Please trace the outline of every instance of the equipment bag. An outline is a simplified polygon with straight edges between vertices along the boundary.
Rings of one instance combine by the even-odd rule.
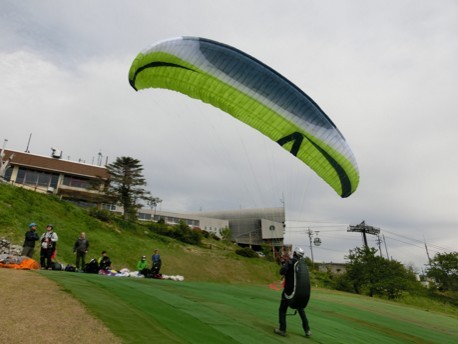
[[[307,265],[304,259],[299,259],[294,265],[294,288],[291,294],[285,294],[285,298],[289,301],[289,307],[293,309],[302,309],[306,307],[310,298],[311,287],[310,282],[309,274]]]

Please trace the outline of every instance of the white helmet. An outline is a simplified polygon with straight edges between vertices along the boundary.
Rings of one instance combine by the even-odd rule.
[[[296,255],[300,258],[302,258],[304,256],[304,252],[302,248],[298,247],[296,247],[293,252]]]

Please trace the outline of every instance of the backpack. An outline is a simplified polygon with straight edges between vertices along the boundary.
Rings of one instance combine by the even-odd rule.
[[[311,287],[310,282],[309,274],[307,265],[304,259],[299,259],[294,265],[294,288],[290,295],[286,294],[285,293],[285,297],[288,301],[288,306],[293,309],[304,309],[307,305],[310,298]]]
[[[65,271],[70,272],[76,272],[76,268],[70,264],[66,266]]]
[[[99,270],[99,266],[96,259],[92,259],[84,266],[83,271],[87,273],[92,273],[97,274]]]
[[[57,270],[59,271],[64,270],[63,265],[57,262],[54,262],[52,265],[52,270]]]

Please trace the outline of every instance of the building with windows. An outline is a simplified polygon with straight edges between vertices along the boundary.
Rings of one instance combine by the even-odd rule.
[[[161,220],[170,225],[175,225],[182,222],[192,228],[196,227],[216,235],[221,238],[221,231],[229,227],[229,221],[225,219],[222,219],[207,217],[197,214],[185,214],[152,209],[143,208],[138,210],[138,216],[139,220],[148,221],[153,221],[157,222]]]
[[[3,161],[9,160],[9,168],[7,168],[3,177],[4,181],[17,186],[40,192],[53,194],[82,206],[101,206],[105,209],[121,214],[123,213],[123,208],[117,205],[104,203],[104,194],[93,187],[95,181],[106,180],[110,177],[105,166],[98,166],[61,159],[62,152],[53,150],[51,157],[35,155],[30,153],[8,150],[3,150]],[[191,227],[196,227],[221,237],[221,230],[228,228],[231,230],[232,240],[242,246],[250,246],[259,247],[264,244],[275,246],[282,246],[285,215],[284,207],[283,208],[245,209],[224,211],[189,213],[179,213],[143,208],[138,211],[138,219],[142,221],[163,221],[168,224],[174,225],[183,222]]]
[[[276,207],[274,208],[246,209],[206,212],[199,212],[198,215],[210,218],[214,218],[228,220],[233,240],[238,244],[242,246],[248,246],[258,248],[265,244],[278,247],[283,246],[285,215],[285,211],[283,207]]]
[[[94,181],[99,179],[106,180],[109,176],[107,169],[103,166],[99,166],[65,160],[61,159],[62,152],[54,150],[52,156],[49,157],[36,155],[30,153],[7,150],[3,150],[3,161],[9,160],[9,168],[6,169],[3,180],[17,186],[33,190],[37,192],[56,194],[62,198],[84,205],[86,203],[90,205],[103,202],[103,194],[93,188]]]
[[[157,222],[162,221],[169,225],[176,225],[182,222],[191,228],[199,228],[215,235],[221,238],[221,231],[229,227],[229,221],[227,220],[207,217],[194,214],[179,213],[148,208],[140,208],[137,215],[139,221],[152,221]],[[123,214],[123,209],[120,205],[107,204],[103,204],[102,208],[119,214]]]

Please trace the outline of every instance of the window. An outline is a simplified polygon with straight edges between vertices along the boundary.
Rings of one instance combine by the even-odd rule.
[[[24,184],[24,181],[26,173],[27,170],[21,167],[20,167],[18,171],[16,179],[16,183],[20,184]]]
[[[9,181],[10,181],[13,169],[14,168],[9,167],[11,168],[7,168],[4,176],[4,180]]]
[[[116,205],[114,204],[102,204],[102,208],[106,210],[113,211],[117,210],[116,209]]]
[[[57,187],[58,175],[53,173],[41,172],[42,171],[31,170],[24,168],[20,167],[16,179],[16,183],[19,184],[30,185],[42,187],[46,188],[51,186],[52,187]]]
[[[89,179],[82,178],[71,176],[65,175],[62,184],[67,186],[80,188],[89,189],[91,186],[89,180]]]
[[[138,215],[138,219],[141,220],[149,220],[147,221],[151,220],[151,214],[144,213],[140,213],[139,211]]]

